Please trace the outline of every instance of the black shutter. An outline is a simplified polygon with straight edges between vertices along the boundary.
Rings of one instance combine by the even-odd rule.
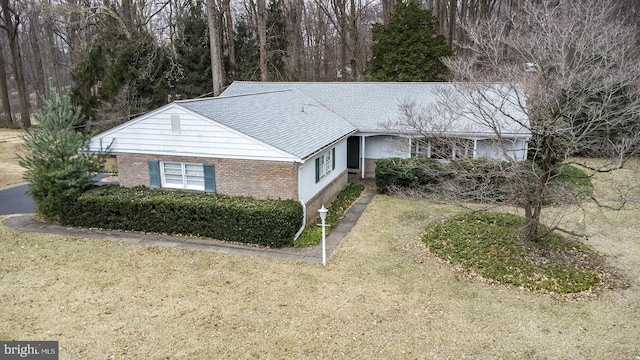
[[[152,188],[160,188],[161,186],[160,175],[159,162],[156,160],[148,160],[149,176],[149,187]]]
[[[335,166],[336,162],[335,155],[336,151],[335,150],[335,146],[332,150],[332,170],[335,170]]]
[[[203,165],[204,171],[204,180],[205,192],[208,193],[215,193],[216,191],[215,174],[215,168],[213,164],[205,164]]]
[[[320,158],[316,158],[315,161],[315,182],[318,183],[320,179]]]

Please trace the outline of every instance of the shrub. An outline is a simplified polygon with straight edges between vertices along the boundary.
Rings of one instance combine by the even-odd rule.
[[[301,204],[294,200],[259,200],[247,197],[232,197],[213,194],[205,194],[174,191],[153,190],[144,187],[124,188],[117,186],[101,186],[87,191],[78,198],[73,209],[63,221],[64,225],[174,234],[202,236],[222,240],[278,247],[292,245],[295,234],[302,224],[303,213]]]
[[[424,157],[380,159],[376,163],[376,185],[379,193],[387,193],[391,190],[410,193],[425,194],[434,194],[487,203],[499,203],[515,201],[527,192],[532,193],[536,189],[535,184],[542,172],[537,165],[529,160],[513,164],[508,162],[485,159],[462,159],[441,163],[436,160]],[[582,170],[570,165],[564,165],[554,171],[548,194],[546,196],[548,200],[568,202],[577,198],[584,198],[592,193],[593,187],[589,178]],[[516,188],[516,184],[531,184],[530,189]],[[528,181],[522,181],[523,176],[531,177]],[[513,181],[512,177],[519,177],[521,181]]]
[[[393,187],[398,188],[411,189],[423,191],[429,191],[446,176],[443,166],[436,160],[422,157],[416,157],[412,158],[394,158],[378,159],[376,162],[376,169],[375,174],[377,191],[380,193],[386,193]]]

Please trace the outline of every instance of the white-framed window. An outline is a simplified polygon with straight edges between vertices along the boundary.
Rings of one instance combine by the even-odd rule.
[[[411,157],[423,156],[435,159],[444,160],[448,160],[462,158],[472,158],[474,155],[474,142],[472,139],[456,138],[442,138],[436,139],[414,138],[411,144]]]
[[[323,178],[330,174],[335,168],[335,148],[326,151],[318,157],[316,158],[315,163],[315,167],[316,183],[320,181]]]
[[[205,190],[205,186],[204,169],[203,164],[191,163],[169,162],[160,161],[160,169],[162,184],[163,187],[195,190]]]

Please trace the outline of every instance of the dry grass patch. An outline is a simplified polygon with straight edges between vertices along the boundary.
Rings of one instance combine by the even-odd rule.
[[[24,153],[20,136],[24,134],[24,130],[6,129],[0,129],[0,190],[21,184],[25,182],[22,176],[24,170],[18,163],[17,155]]]
[[[607,256],[608,265],[614,266],[629,280],[630,288],[603,291],[598,298],[568,301],[518,289],[481,282],[462,275],[427,253],[419,237],[427,223],[441,220],[459,211],[458,207],[377,195],[326,266],[177,249],[147,247],[139,245],[60,236],[17,233],[0,225],[0,339],[40,339],[60,341],[61,359],[202,359],[221,358],[244,359],[435,359],[635,359],[640,357],[640,269],[639,208],[630,206],[623,214],[589,206],[579,209],[565,209],[564,225],[584,227],[592,235],[586,243]]]

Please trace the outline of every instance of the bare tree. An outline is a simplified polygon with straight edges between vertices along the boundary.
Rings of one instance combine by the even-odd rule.
[[[40,46],[40,41],[41,35],[39,30],[39,26],[41,14],[40,6],[33,0],[31,0],[28,13],[29,23],[29,36],[31,52],[31,57],[33,61],[32,66],[34,77],[33,85],[36,95],[36,100],[39,108],[43,105],[42,97],[46,96],[46,89],[47,85],[44,70],[42,54]]]
[[[11,7],[8,0],[0,0],[0,8],[2,11],[2,20],[4,20],[2,27],[5,31],[8,39],[9,48],[11,53],[12,67],[17,88],[20,106],[20,120],[23,127],[30,127],[31,125],[29,104],[25,84],[22,62],[22,57],[19,44],[18,33],[18,28],[20,24],[20,18],[14,7]]]
[[[267,63],[268,63],[267,45],[266,16],[266,0],[257,0],[257,24],[259,47],[259,65],[261,77],[261,81],[268,81],[269,79]]]
[[[207,10],[207,16],[209,29],[210,47],[212,71],[213,92],[213,96],[217,96],[222,92],[222,88],[224,81],[222,67],[222,60],[220,42],[220,35],[219,12],[214,1],[215,0],[207,0],[206,4]]]
[[[228,50],[229,68],[229,82],[233,81],[235,78],[236,63],[234,35],[233,16],[231,12],[230,0],[223,0],[223,10],[226,29],[225,33],[226,37],[226,45]]]
[[[0,38],[0,102],[1,106],[0,119],[0,124],[3,126],[10,127],[13,123],[11,111],[11,105],[9,97],[9,87],[8,87],[4,56],[4,41]]]
[[[468,49],[469,57],[448,59],[447,63],[456,82],[456,93],[441,97],[439,109],[453,118],[465,117],[478,125],[491,130],[500,141],[510,132],[505,126],[504,117],[509,118],[509,124],[526,128],[532,135],[528,150],[532,161],[523,163],[513,156],[512,148],[501,146],[503,157],[511,163],[509,176],[517,195],[511,202],[523,209],[527,220],[523,238],[535,242],[545,235],[538,232],[542,211],[552,196],[566,196],[550,192],[550,185],[559,168],[574,156],[586,152],[595,156],[606,156],[612,159],[608,167],[593,168],[594,171],[607,171],[624,166],[627,159],[637,154],[640,138],[640,99],[639,90],[640,72],[639,51],[634,33],[612,10],[615,4],[580,0],[527,0],[518,3],[518,9],[503,17],[466,23],[463,27],[469,40]],[[526,120],[516,117],[509,109],[526,114]],[[406,123],[425,132],[424,124]]]

